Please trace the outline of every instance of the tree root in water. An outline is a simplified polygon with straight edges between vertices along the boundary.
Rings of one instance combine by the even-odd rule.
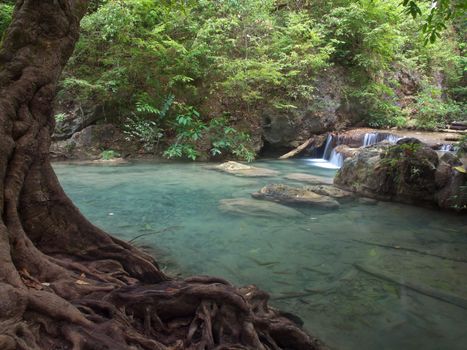
[[[401,251],[405,251],[412,252],[422,255],[430,256],[446,260],[449,260],[457,262],[467,263],[467,259],[463,258],[454,257],[450,257],[442,255],[435,254],[425,251],[414,248],[404,247],[397,245],[392,245],[375,242],[366,241],[357,239],[352,239],[352,241],[357,242],[363,244],[381,247],[384,248],[397,250]]]
[[[400,276],[395,276],[387,272],[383,272],[368,266],[364,266],[360,264],[354,264],[355,268],[371,276],[385,281],[390,282],[411,290],[430,297],[456,306],[467,310],[467,300],[457,295],[444,291],[427,286],[404,280]]]

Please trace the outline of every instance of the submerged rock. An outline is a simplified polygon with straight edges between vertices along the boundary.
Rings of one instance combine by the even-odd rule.
[[[459,161],[448,155],[439,158],[437,153],[427,145],[414,138],[406,138],[398,141],[396,145],[390,145],[380,144],[365,148],[360,148],[354,156],[347,159],[344,165],[338,172],[334,181],[337,186],[343,189],[352,191],[370,198],[420,205],[436,205],[442,208],[460,210],[467,209],[467,175],[458,169]]]
[[[253,177],[266,177],[275,176],[280,173],[277,171],[265,168],[255,167],[240,163],[232,161],[228,161],[213,168],[215,170],[221,171],[230,174],[238,176]]]
[[[262,201],[246,198],[238,198],[236,199],[224,199],[219,202],[219,209],[222,211],[233,214],[260,217],[288,217],[295,218],[304,216],[301,212],[292,208],[271,202]]]
[[[365,197],[361,197],[357,199],[359,204],[370,205],[377,205],[378,203],[378,201],[374,199]]]
[[[307,186],[305,187],[306,189],[318,194],[330,197],[337,199],[350,199],[353,197],[353,193],[348,191],[343,190],[331,185],[316,185],[314,186]]]
[[[333,179],[329,177],[320,176],[303,173],[293,173],[286,175],[284,178],[289,180],[308,183],[311,184],[327,184],[331,185],[333,183]]]
[[[299,188],[281,184],[269,184],[261,189],[261,190],[252,194],[253,198],[267,200],[284,204],[295,204],[315,206],[326,208],[337,208],[340,206],[338,202],[329,196],[318,194],[306,188]]]

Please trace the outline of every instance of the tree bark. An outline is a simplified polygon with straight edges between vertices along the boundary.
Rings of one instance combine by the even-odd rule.
[[[85,15],[87,0],[19,0],[15,8],[14,17],[0,52],[0,349],[282,349],[319,349],[321,345],[280,313],[267,305],[268,295],[252,286],[238,289],[221,279],[201,276],[180,280],[172,280],[161,272],[153,258],[130,245],[107,234],[87,221],[64,193],[50,164],[49,149],[54,123],[52,107],[58,79],[78,39],[80,19]]]

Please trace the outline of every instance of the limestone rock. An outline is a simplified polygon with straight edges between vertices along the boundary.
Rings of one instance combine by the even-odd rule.
[[[292,204],[312,206],[335,209],[340,206],[336,200],[328,196],[318,194],[309,190],[306,188],[301,188],[280,184],[269,184],[251,195],[255,198],[267,200],[284,204]]]
[[[244,215],[258,217],[264,217],[268,218],[273,217],[285,217],[296,218],[304,216],[298,210],[272,202],[262,201],[246,198],[239,198],[235,199],[224,199],[219,202],[219,209],[224,212],[239,215]]]
[[[306,189],[318,194],[330,197],[337,199],[350,199],[353,197],[353,193],[348,191],[343,190],[331,185],[316,185],[314,186],[307,186],[305,187]]]
[[[229,161],[214,167],[213,169],[237,176],[254,177],[266,177],[275,176],[279,174],[279,172],[274,170],[263,168],[251,166],[233,161]]]
[[[343,189],[355,192],[361,195],[376,199],[422,205],[438,206],[445,209],[467,210],[467,193],[466,189],[467,177],[465,173],[456,170],[457,160],[448,155],[444,156],[440,160],[437,153],[427,145],[414,138],[406,138],[401,140],[394,146],[380,144],[373,146],[359,149],[355,155],[347,159],[344,165],[338,172],[334,181],[335,185]]]

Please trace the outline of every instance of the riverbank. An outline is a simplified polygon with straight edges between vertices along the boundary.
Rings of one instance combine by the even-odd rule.
[[[70,139],[53,142],[50,151],[51,156],[54,161],[91,161],[103,159],[106,154],[110,155],[110,159],[117,158],[140,160],[151,160],[164,161],[162,149],[156,153],[148,152],[138,143],[128,141],[117,127],[109,124],[104,125],[93,125],[73,135]],[[335,135],[347,140],[346,143],[357,147],[362,146],[365,134],[391,134],[400,137],[414,137],[436,149],[446,146],[452,146],[459,140],[462,135],[466,135],[467,131],[453,132],[438,132],[407,130],[363,128],[353,128],[344,131],[323,133],[318,135],[311,135],[313,140],[300,156],[312,156],[313,149],[318,149],[323,147],[329,134]],[[258,157],[275,158],[293,149],[293,148],[271,151],[266,149],[258,150]],[[218,161],[226,160],[218,156],[214,157],[207,154],[199,157],[199,161]],[[305,140],[294,143],[298,146]],[[315,153],[315,157],[322,156]]]

